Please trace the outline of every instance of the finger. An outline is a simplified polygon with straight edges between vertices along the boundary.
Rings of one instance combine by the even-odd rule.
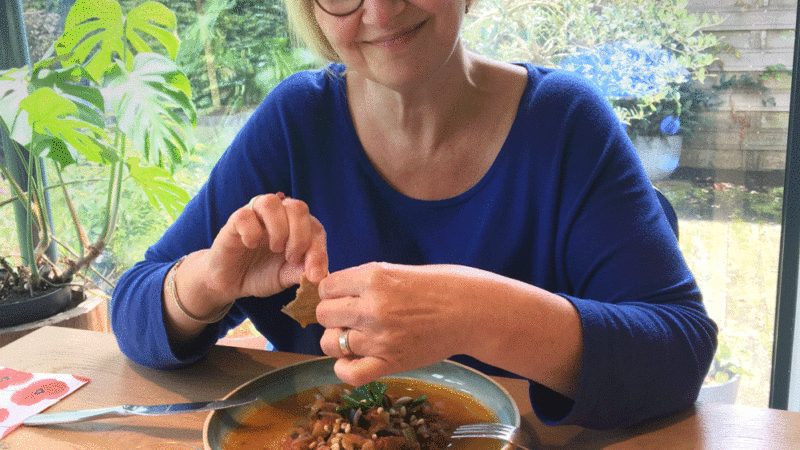
[[[230,225],[224,232],[228,233],[231,237],[235,237],[246,247],[252,249],[256,248],[264,236],[264,229],[262,224],[255,212],[246,208],[242,208],[234,213],[229,220]]]
[[[324,299],[316,306],[316,318],[318,323],[324,327],[329,328],[345,327],[348,328],[359,328],[359,298],[355,297],[345,297],[334,299]]]
[[[338,358],[347,356],[342,349],[339,342],[340,337],[346,328],[340,327],[333,327],[329,328],[326,328],[320,340],[320,346],[324,354]],[[352,352],[352,345],[351,347],[350,346]]]
[[[281,199],[277,194],[265,194],[257,197],[253,203],[253,211],[255,211],[265,227],[269,241],[269,248],[274,253],[284,253],[286,244],[289,234],[289,224],[287,215]]]
[[[252,210],[255,202],[261,195],[257,195],[253,197],[252,197],[249,202],[248,201],[247,207]]]
[[[282,202],[287,217],[288,229],[288,236],[285,249],[286,257],[287,261],[294,263],[299,263],[303,261],[303,256],[309,248],[311,244],[311,219],[308,206],[304,202],[297,200],[287,199]]]
[[[304,273],[304,268],[300,265],[287,262],[281,267],[279,274],[279,282],[282,288],[285,289],[301,283],[301,280]]]
[[[396,373],[386,361],[376,357],[346,357],[337,359],[334,365],[334,371],[337,377],[345,383],[355,386],[359,386],[382,377]]]
[[[313,283],[320,283],[328,274],[328,265],[327,242],[326,233],[321,223],[315,218],[311,216],[311,243],[309,248],[305,255],[304,267],[307,278]]]
[[[386,266],[384,263],[368,263],[360,266],[344,269],[328,275],[320,284],[319,289],[319,294],[322,299],[361,295],[365,289],[372,285],[375,280],[382,272]]]

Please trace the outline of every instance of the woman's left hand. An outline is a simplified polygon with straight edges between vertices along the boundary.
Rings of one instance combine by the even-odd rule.
[[[330,274],[318,286],[322,300],[316,311],[318,321],[326,328],[320,343],[325,354],[339,358],[334,367],[337,376],[346,383],[360,385],[383,376],[429,365],[459,353],[465,353],[465,345],[474,339],[472,322],[479,308],[464,282],[474,277],[460,277],[458,266],[408,266],[383,263],[371,263]],[[350,329],[348,339],[352,355],[346,355],[340,347],[339,338],[344,329]]]

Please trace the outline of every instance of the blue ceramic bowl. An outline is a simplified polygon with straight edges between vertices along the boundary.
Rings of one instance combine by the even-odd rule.
[[[520,425],[520,415],[518,407],[508,392],[492,379],[469,367],[450,361],[443,361],[427,367],[398,374],[385,378],[411,378],[463,392],[472,396],[480,403],[496,414],[499,422],[516,426]],[[336,359],[331,357],[322,357],[283,367],[269,372],[244,384],[230,393],[226,398],[239,398],[257,394],[265,403],[271,403],[314,387],[342,383],[332,370]],[[221,450],[229,434],[235,430],[242,419],[253,413],[259,407],[257,403],[223,410],[211,411],[205,422],[203,431],[204,447],[209,450]]]

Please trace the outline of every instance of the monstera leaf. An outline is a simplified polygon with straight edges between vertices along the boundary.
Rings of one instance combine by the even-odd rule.
[[[105,127],[105,121],[102,115],[104,104],[101,92],[96,88],[82,85],[79,82],[89,76],[84,68],[76,64],[63,68],[57,67],[61,59],[57,57],[38,62],[30,72],[27,67],[0,72],[0,118],[6,125],[12,139],[26,148],[32,141],[32,130],[29,123],[27,110],[21,109],[20,104],[30,93],[44,87],[50,88],[59,95],[72,101],[78,109],[78,117],[99,127]],[[38,108],[38,106],[29,103],[28,108]],[[42,104],[43,109],[50,106],[46,104]]]
[[[104,96],[113,109],[117,119],[117,126],[130,140],[134,148],[142,152],[147,160],[161,166],[166,156],[175,163],[180,163],[184,154],[188,149],[187,144],[193,137],[189,136],[196,122],[196,111],[191,99],[191,91],[188,80],[172,61],[162,55],[154,53],[142,53],[135,57],[131,73],[120,64],[115,64],[113,69],[107,74],[108,86],[103,89]]]
[[[99,114],[104,111],[104,102],[101,92],[96,87],[86,86],[80,83],[90,78],[88,71],[78,63],[63,67],[58,64],[63,62],[64,58],[55,57],[35,63],[31,74],[30,89],[37,89],[43,87],[50,87],[64,96],[82,100],[75,105],[79,107],[84,106],[88,108],[94,107],[96,111],[92,115],[101,122],[103,117]]]
[[[68,145],[62,140],[48,136],[38,135],[34,136],[31,148],[34,154],[47,157],[57,163],[62,170],[67,166],[76,163],[76,152],[70,149]]]
[[[176,59],[181,40],[175,34],[177,23],[175,15],[163,5],[155,2],[146,2],[130,12],[125,20],[125,36],[137,53],[148,53],[153,51],[139,34],[148,35],[156,39],[168,52],[172,60]],[[129,53],[128,62],[132,61],[133,55]],[[129,64],[128,69],[132,69]]]
[[[83,65],[94,80],[99,82],[114,58],[115,53],[119,59],[126,54],[123,40],[124,26],[120,6],[116,1],[102,0],[100,7],[96,7],[97,0],[77,0],[66,18],[63,35],[55,42],[54,47],[58,55],[69,55],[71,62]]]
[[[136,157],[132,157],[126,161],[130,175],[141,189],[143,190],[149,201],[154,207],[158,207],[160,203],[174,221],[190,198],[186,191],[172,182],[172,178],[169,172],[164,169],[152,166],[143,168],[140,164],[140,159]]]
[[[0,120],[5,126],[6,130],[11,138],[22,146],[26,146],[31,142],[32,134],[32,129],[28,121],[27,112],[19,108],[20,103],[28,94],[27,68],[21,68],[0,72]]]
[[[155,2],[147,2],[132,10],[126,18],[123,17],[118,2],[110,0],[78,0],[70,10],[65,22],[65,31],[55,44],[56,54],[69,56],[71,62],[82,64],[95,81],[100,82],[104,74],[112,65],[116,59],[127,61],[127,67],[130,71],[134,54],[152,51],[141,35],[148,35],[160,42],[174,59],[181,41],[175,36],[176,20],[174,14],[167,8]]]
[[[59,95],[50,88],[45,87],[35,91],[20,102],[20,107],[28,113],[28,119],[33,132],[39,135],[51,137],[61,141],[80,152],[90,161],[101,163],[108,163],[118,159],[117,154],[97,138],[105,139],[106,134],[103,128],[79,118],[79,109],[73,102]]]
[[[197,120],[188,79],[174,63],[180,43],[175,33],[176,17],[166,6],[147,0],[124,17],[118,2],[111,0],[75,0],[63,26],[65,30],[54,45],[57,56],[38,62],[31,67],[0,71],[0,124],[13,140],[25,147],[29,155],[15,164],[26,172],[19,176],[0,164],[0,174],[11,179],[29,180],[29,193],[16,188],[11,194],[19,200],[44,198],[46,190],[37,171],[44,166],[40,157],[54,162],[66,206],[64,211],[72,220],[79,245],[75,260],[57,270],[66,281],[89,265],[111,241],[122,211],[120,201],[123,184],[132,181],[142,188],[152,205],[164,208],[174,219],[189,200],[189,195],[172,180],[170,171],[194,145],[193,128]],[[69,187],[81,185],[63,182],[62,169],[79,161],[83,164],[71,174],[75,182],[83,181],[88,174],[80,170],[85,166],[108,166],[106,205],[89,205],[98,209],[102,220],[95,241],[91,242],[75,210]],[[17,224],[22,254],[26,255],[30,285],[36,285],[41,276],[28,220],[18,220]],[[34,210],[32,201],[20,201],[29,216],[39,214],[41,235],[52,235],[48,226],[49,208]]]

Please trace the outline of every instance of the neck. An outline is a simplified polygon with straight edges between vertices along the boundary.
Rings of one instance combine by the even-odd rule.
[[[351,72],[348,73],[348,94],[357,119],[368,121],[371,128],[375,127],[388,135],[401,140],[398,144],[424,152],[433,152],[465,123],[470,118],[474,97],[479,93],[474,78],[475,67],[473,55],[458,47],[448,62],[428,78],[412,85],[402,86],[384,86]]]

